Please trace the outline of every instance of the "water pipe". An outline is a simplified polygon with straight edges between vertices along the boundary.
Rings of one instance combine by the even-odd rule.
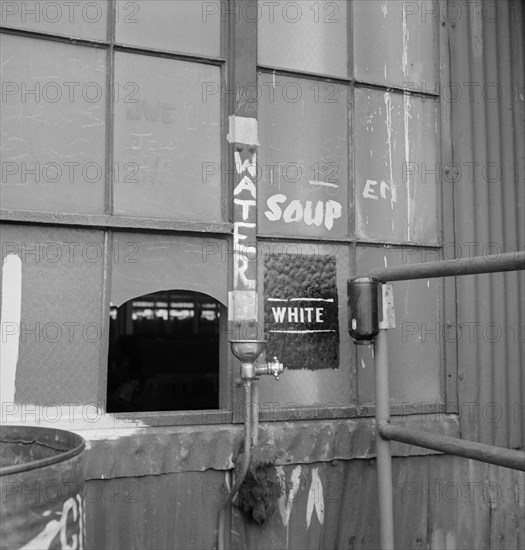
[[[277,381],[284,368],[276,357],[265,365],[255,365],[255,361],[266,348],[267,341],[259,340],[231,340],[230,345],[233,355],[241,361],[241,377],[243,381],[244,389],[245,416],[244,423],[244,452],[240,468],[234,484],[219,512],[218,529],[218,550],[224,550],[224,517],[226,509],[232,504],[246,476],[249,467],[251,455],[251,447],[258,443],[259,413],[258,409],[259,403],[258,376],[265,374],[272,374]]]

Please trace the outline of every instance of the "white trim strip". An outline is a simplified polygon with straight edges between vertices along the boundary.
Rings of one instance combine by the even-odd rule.
[[[307,301],[327,302],[334,302],[334,299],[311,298],[310,298],[294,298],[290,299],[290,302]]]
[[[272,298],[268,298],[267,301],[270,302],[292,302],[307,301],[311,301],[324,302],[333,303],[334,299],[311,298],[298,298],[284,299]]]
[[[327,333],[331,332],[334,333],[337,331],[333,330],[271,330],[268,332],[273,333],[284,333],[297,334],[318,333]]]
[[[334,188],[339,188],[339,185],[328,182],[319,181],[313,180],[309,180],[309,184],[313,186],[322,186]]]

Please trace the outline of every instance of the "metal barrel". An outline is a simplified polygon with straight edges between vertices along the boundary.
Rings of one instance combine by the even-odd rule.
[[[83,497],[84,481],[83,461],[84,439],[77,434],[64,430],[26,426],[0,426],[0,514],[0,550],[75,549],[82,550],[85,542],[85,518]]]

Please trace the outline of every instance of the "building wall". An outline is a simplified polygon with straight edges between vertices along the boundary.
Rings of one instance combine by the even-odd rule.
[[[2,191],[2,324],[3,328],[2,421],[44,424],[80,431],[87,439],[87,548],[214,548],[222,483],[231,483],[231,469],[242,444],[242,399],[236,382],[238,366],[227,353],[227,333],[223,333],[221,410],[193,412],[105,414],[109,306],[163,288],[185,288],[209,293],[226,306],[234,304],[235,268],[231,245],[245,211],[234,209],[233,190],[250,171],[236,172],[234,152],[254,155],[238,133],[228,138],[228,115],[259,119],[259,145],[253,144],[263,168],[290,163],[316,167],[310,187],[272,180],[268,173],[257,183],[258,241],[262,260],[269,251],[336,259],[338,366],[288,371],[279,382],[261,380],[261,439],[283,451],[278,466],[283,492],[274,517],[264,528],[247,524],[235,510],[231,519],[231,548],[373,548],[378,546],[373,430],[373,349],[353,347],[347,333],[346,280],[375,267],[446,258],[479,242],[477,253],[523,250],[523,9],[519,1],[498,2],[498,18],[480,2],[311,2],[309,29],[281,18],[275,44],[264,23],[241,14],[237,23],[215,20],[202,43],[202,13],[186,2],[184,20],[173,3],[160,24],[148,10],[130,35],[126,26],[138,13],[107,12],[96,26],[48,26],[11,23],[2,29],[4,63],[11,87],[3,105],[2,153],[9,164]],[[390,331],[392,406],[397,422],[437,432],[518,448],[523,447],[524,282],[521,273],[443,282],[419,281],[394,285],[397,328]],[[402,548],[523,548],[524,479],[522,474],[395,445],[396,539]],[[334,200],[344,207],[331,228],[268,219],[268,201],[278,190],[297,200]],[[21,101],[20,86],[53,79],[57,70],[62,81],[95,82],[104,93],[98,104]],[[63,160],[101,166],[103,177],[69,182],[50,173],[40,183],[29,170],[21,181],[22,162],[56,162],[55,151],[67,151]],[[496,322],[505,336],[493,343],[487,333],[470,338],[450,337],[449,327],[485,326]],[[260,324],[265,306],[263,260],[248,270],[256,285]],[[248,91],[256,78],[263,91],[286,90],[303,96],[277,94],[254,101]],[[453,175],[454,169],[478,161],[482,180]],[[183,144],[176,171],[169,173],[171,137]],[[113,78],[129,86],[115,103],[105,84]],[[502,167],[503,181],[492,182],[483,172],[490,161]],[[502,97],[493,103],[482,95],[494,81],[501,84]],[[207,178],[203,184],[194,152],[206,160]],[[287,32],[296,33],[286,57],[280,54]],[[154,138],[129,144],[126,138],[150,133]],[[115,181],[111,166],[132,168]],[[346,42],[344,61],[329,54]],[[135,183],[134,162],[146,168]],[[166,21],[188,21],[176,31]],[[185,81],[202,84],[199,89],[183,87]],[[125,104],[123,99],[136,96],[140,103]],[[449,97],[459,84],[462,98]],[[66,61],[66,70],[57,68],[56,59]],[[210,23],[218,3],[210,2]],[[241,94],[222,93],[240,86]]]
[[[491,6],[484,3],[460,4],[465,14],[450,31],[451,55],[451,83],[455,84],[455,99],[450,105],[453,152],[452,167],[456,171],[448,180],[453,193],[455,242],[457,250],[465,257],[523,250],[525,246],[525,219],[523,212],[525,201],[525,158],[524,21],[523,5],[519,2],[502,2]],[[525,308],[525,272],[521,272],[461,278],[457,283],[457,321],[463,332],[458,341],[458,403],[465,408],[477,409],[475,422],[470,422],[468,413],[461,416],[462,435],[466,438],[521,449],[525,441],[525,426],[523,419],[525,400],[525,335],[524,330]],[[466,334],[470,323],[471,337]]]

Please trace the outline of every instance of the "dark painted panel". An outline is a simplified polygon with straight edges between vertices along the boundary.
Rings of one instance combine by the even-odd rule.
[[[348,235],[348,93],[346,85],[261,73],[258,79],[260,94],[259,105],[260,135],[261,145],[258,158],[259,203],[258,230],[263,234],[314,237],[342,237]]]
[[[288,369],[303,369],[316,370],[322,368],[339,368],[339,338],[337,277],[336,258],[331,256],[320,257],[316,256],[284,253],[266,255],[264,271],[265,329],[270,339],[266,351],[269,358],[277,354],[281,361],[286,364]]]
[[[176,60],[117,52],[115,58],[115,82],[122,83],[120,99],[115,105],[114,156],[115,166],[119,168],[119,175],[114,180],[114,214],[197,221],[221,221],[220,92],[220,68],[206,65]]]
[[[71,213],[104,214],[105,178],[106,54],[104,50],[16,36],[2,35],[1,40],[2,85],[3,95],[1,106],[2,129],[1,140],[2,163],[1,208]]]
[[[336,404],[348,404],[353,402],[355,394],[354,369],[352,358],[353,349],[347,332],[348,314],[346,303],[346,282],[350,275],[350,254],[347,246],[324,243],[280,243],[259,241],[259,250],[261,261],[259,267],[259,279],[264,281],[264,258],[273,255],[285,254],[298,256],[303,255],[321,263],[335,261],[335,281],[337,289],[337,304],[339,337],[333,340],[333,345],[339,347],[338,351],[331,352],[330,357],[319,354],[315,355],[316,367],[312,363],[312,358],[304,358],[304,364],[310,364],[310,369],[300,368],[293,364],[293,350],[286,351],[287,341],[270,333],[270,352],[276,354],[284,363],[285,371],[277,382],[270,377],[261,377],[259,384],[261,403],[273,404],[274,410],[287,411],[293,406],[312,405],[319,407],[332,407]],[[260,284],[259,295],[260,323],[264,324],[264,287]],[[301,277],[301,274],[295,275],[290,270],[276,276],[282,281],[286,276]],[[298,353],[298,358],[303,353],[312,355],[306,348]],[[338,358],[336,362],[336,368],[326,368],[334,365],[334,358]],[[317,275],[312,275],[311,280],[316,281]],[[287,368],[291,358],[291,368]],[[284,351],[284,359],[280,356]],[[275,266],[277,270],[283,267]]]

